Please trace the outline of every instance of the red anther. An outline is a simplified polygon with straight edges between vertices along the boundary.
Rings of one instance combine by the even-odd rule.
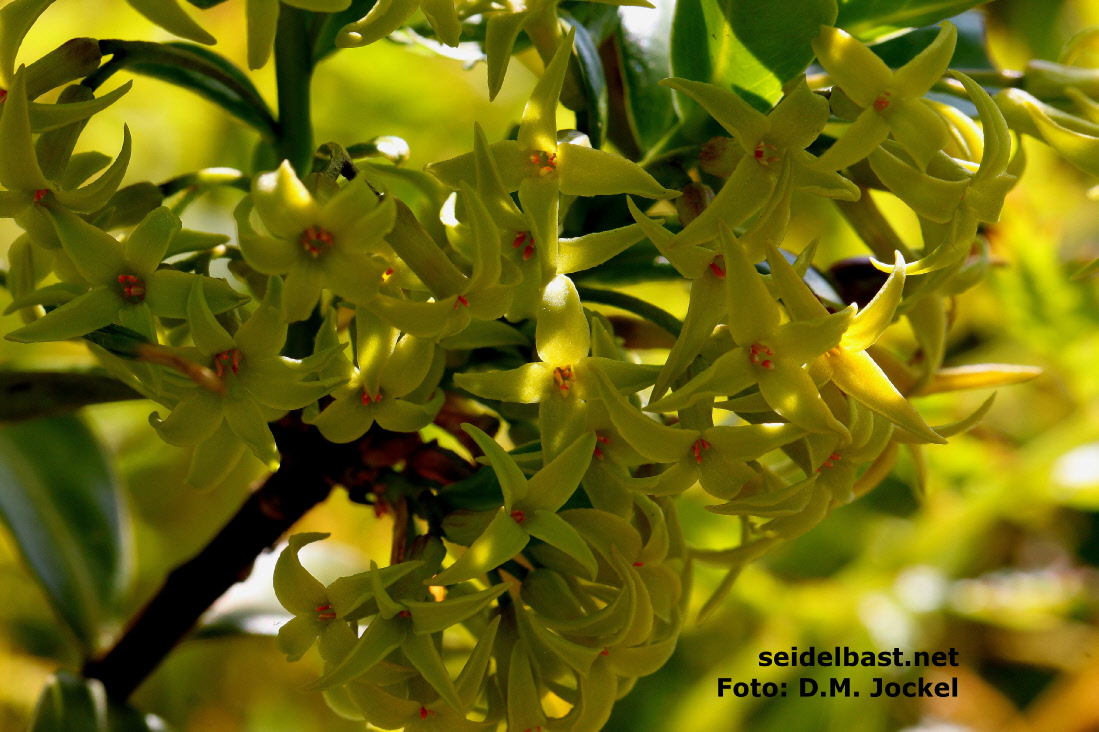
[[[537,165],[541,162],[541,157],[540,153],[536,152],[532,152],[529,157],[530,162]]]
[[[314,609],[318,612],[323,612],[328,610],[332,608],[330,604],[325,604]]]
[[[571,365],[569,366],[555,368],[553,372],[553,377],[563,396],[567,394],[572,385],[572,382],[574,377]]]
[[[602,460],[604,459],[604,455],[601,449],[597,447],[594,450],[594,455],[597,459]]]
[[[325,229],[315,225],[311,225],[300,234],[299,241],[304,249],[314,258],[318,257],[333,244],[333,237],[331,233]]]
[[[638,561],[637,562],[633,562],[632,566],[636,567],[640,567],[644,566],[644,562]]]
[[[556,165],[556,161],[557,153],[547,154],[547,165],[555,167]]]
[[[605,656],[609,656],[609,649],[606,647],[604,647],[600,654],[601,655]]]
[[[555,170],[555,166],[549,165],[541,167],[539,171],[539,175],[544,177],[554,172]]]
[[[219,353],[214,356],[214,362],[216,373],[218,377],[223,377],[225,370],[225,366],[229,365],[234,374],[238,373],[240,362],[240,354],[238,349],[233,349]]]
[[[770,360],[763,360],[760,365],[764,368],[770,370],[774,369],[774,363]]]
[[[512,246],[517,249],[522,245],[528,236],[529,236],[530,232],[526,231],[517,231],[515,237],[513,240]]]
[[[709,268],[714,275],[720,279],[725,279],[726,275],[726,271],[722,266],[718,264],[717,257],[709,264]]]
[[[891,92],[885,91],[874,100],[873,107],[876,111],[882,111],[887,108],[890,102],[889,97]]]
[[[767,156],[765,150],[777,150],[774,146],[764,142],[760,142],[754,150],[753,154],[758,163],[762,165],[767,165],[771,163],[777,162],[781,159],[776,156]]]
[[[412,613],[408,610],[407,609],[399,611],[398,616],[401,617],[406,618],[410,618]]]
[[[376,394],[373,399],[364,387],[361,394],[361,401],[364,406],[369,406],[373,402],[380,402],[382,397],[380,390]]]
[[[841,459],[841,455],[837,453],[833,452],[829,457],[829,460],[835,461],[839,461]]]
[[[711,446],[705,439],[698,439],[692,446],[692,451],[698,464],[702,464],[702,451],[710,448]]]
[[[517,523],[521,523],[526,519],[525,514],[522,510],[516,509],[510,513],[510,517]]]
[[[0,103],[1,103],[5,102],[8,94],[7,90],[5,89],[0,88]]]
[[[119,275],[118,280],[125,295],[133,301],[139,302],[144,299],[145,291],[144,284],[138,277],[131,275]]]
[[[383,283],[387,281],[394,275],[395,271],[394,267],[390,267],[383,273],[382,277]]]
[[[832,461],[831,460],[827,460],[822,463],[822,467],[826,467],[830,468],[834,465]]]
[[[48,192],[48,189],[38,189],[34,191],[34,196],[33,198],[34,202],[38,202],[42,200]]]
[[[469,308],[469,303],[467,298],[463,295],[459,295],[454,305],[454,309],[458,309],[459,305],[463,305]]]
[[[437,712],[433,710],[430,710],[423,706],[420,707],[419,713],[420,719],[424,720],[429,716],[433,716],[437,714]]]
[[[523,260],[527,261],[533,256],[534,252],[534,244],[528,244],[524,249],[522,255]]]
[[[605,444],[609,444],[611,441],[609,437],[596,433],[597,442]]]

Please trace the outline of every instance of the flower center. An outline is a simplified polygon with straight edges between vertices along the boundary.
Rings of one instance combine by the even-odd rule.
[[[821,467],[818,467],[817,472],[820,472],[822,468],[832,468],[836,462],[840,460],[842,456],[834,451],[829,457],[829,458],[822,463]]]
[[[692,446],[692,451],[698,464],[702,464],[702,453],[703,451],[711,448],[711,444],[707,441],[703,439],[698,439]]]
[[[597,443],[605,445],[610,443],[610,438],[606,436],[596,433]],[[604,460],[604,454],[597,444],[593,453],[596,458],[600,460]]]
[[[382,277],[382,283],[388,282],[392,278],[395,273],[395,269],[393,267],[389,267],[383,272]]]
[[[380,389],[374,397],[372,398],[364,387],[361,393],[361,401],[364,406],[369,406],[372,402],[376,403],[381,401],[382,397]]]
[[[534,253],[534,242],[533,235],[528,231],[518,231],[512,243],[513,248],[517,249],[523,246],[524,242],[527,242],[522,252],[522,257],[524,261],[529,260]]]
[[[714,275],[720,279],[725,279],[726,273],[725,265],[723,256],[719,255],[709,264],[709,269]]]
[[[554,368],[553,377],[555,383],[563,396],[567,396],[574,382],[574,373],[571,365],[567,366]]]
[[[303,231],[299,237],[299,241],[305,251],[315,258],[317,258],[331,247],[333,243],[333,237],[331,233],[325,229],[316,225],[312,225]]]
[[[463,295],[458,295],[454,305],[454,309],[458,309],[460,305],[461,306],[469,307],[470,304],[467,298]]]
[[[891,93],[888,91],[884,91],[873,101],[873,108],[877,111],[881,112],[889,106]]]
[[[542,151],[531,151],[529,159],[532,164],[539,166],[538,172],[540,176],[546,176],[556,171],[556,153],[550,153]]]
[[[516,509],[510,513],[510,517],[517,523],[522,523],[526,518],[525,514],[522,510]]]
[[[318,619],[323,620],[332,620],[337,617],[336,613],[332,609],[330,604],[324,604],[326,605],[319,606],[315,609],[318,614]]]
[[[1,103],[5,102],[8,94],[7,90],[5,89],[0,88],[0,103]]]
[[[33,199],[36,203],[42,200],[47,194],[49,192],[48,189],[37,189],[34,193]]]
[[[782,160],[779,156],[770,154],[778,150],[773,145],[761,141],[755,148],[753,153],[754,157],[759,164],[765,166]]]
[[[219,378],[223,378],[227,366],[230,367],[233,374],[237,374],[239,369],[241,354],[239,350],[235,348],[230,350],[219,353],[214,356],[215,372]]]
[[[146,293],[145,283],[139,278],[133,275],[127,275],[123,274],[118,276],[118,281],[124,297],[127,301],[133,304],[137,304],[144,301]]]
[[[419,714],[421,720],[426,720],[429,716],[433,716],[437,714],[437,712],[433,710],[430,710],[423,706],[420,707]]]
[[[762,366],[764,368],[770,370],[774,368],[773,361],[764,356],[774,356],[773,351],[768,347],[759,343],[755,343],[751,345],[749,352],[751,363]]]

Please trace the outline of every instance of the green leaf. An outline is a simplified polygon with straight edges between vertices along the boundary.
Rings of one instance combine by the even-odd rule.
[[[198,45],[183,42],[159,43],[132,41],[111,41],[104,50],[114,53],[130,71],[162,80],[189,90],[220,106],[234,116],[253,127],[269,140],[277,137],[277,124],[261,95],[246,75],[227,59]]]
[[[627,121],[639,148],[644,151],[655,145],[664,135],[676,120],[671,90],[658,84],[659,80],[672,76],[670,28],[677,4],[672,0],[656,0],[654,9],[635,7],[622,7],[619,12],[621,20],[617,34],[620,67],[622,79]]]
[[[782,96],[782,84],[806,70],[814,56],[810,43],[818,34],[821,25],[831,25],[837,16],[835,0],[802,0],[794,10],[789,4],[764,0],[681,0],[677,4],[672,30],[671,66],[675,76],[729,88],[761,111],[766,111]],[[680,114],[688,135],[701,139],[701,126],[710,118],[701,107],[682,96],[677,96]]]
[[[129,387],[104,373],[84,372],[42,372],[0,372],[0,422],[17,421],[62,414],[87,405],[143,398]]]
[[[129,525],[120,487],[97,440],[81,420],[73,416],[61,416],[0,428],[0,511],[18,547],[57,610],[88,650],[94,650],[103,620],[128,585],[132,568],[128,557]]]
[[[950,18],[980,4],[984,0],[838,0],[838,15],[834,25],[847,31],[861,40],[870,41],[903,29],[931,25]]]
[[[607,113],[607,88],[604,68],[599,52],[596,41],[586,27],[566,12],[559,10],[557,15],[567,24],[575,29],[574,51],[582,82],[586,104],[584,108],[576,109],[577,128],[588,135],[592,146],[596,148],[601,147],[604,135],[605,120]]]
[[[950,64],[951,68],[983,70],[994,70],[995,66],[987,54],[986,24],[984,12],[973,10],[949,19],[958,29],[958,38]],[[927,47],[937,36],[940,29],[936,26],[923,26],[870,46],[873,51],[891,68],[898,68],[904,65]]]
[[[29,728],[29,732],[140,732],[170,732],[168,725],[161,719],[152,715],[144,715],[129,706],[109,702],[99,680],[85,680],[70,672],[61,670],[48,680],[37,702]]]

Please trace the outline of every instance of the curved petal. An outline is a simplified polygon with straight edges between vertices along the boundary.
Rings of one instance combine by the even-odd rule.
[[[852,124],[848,126],[841,137],[817,159],[813,166],[817,171],[832,172],[848,166],[866,157],[886,139],[889,133],[889,127],[878,111],[870,107],[861,112]]]
[[[299,179],[288,161],[284,160],[276,171],[260,174],[254,179],[251,193],[253,205],[264,225],[274,236],[281,239],[296,240],[304,230],[319,220],[318,206],[309,191]]]
[[[953,56],[957,39],[957,29],[951,22],[944,21],[936,38],[918,54],[894,73],[891,87],[900,95],[907,98],[921,97],[930,91],[931,87],[945,74]]]
[[[612,195],[622,193],[642,196],[653,199],[663,199],[677,197],[680,192],[665,188],[637,164],[617,154],[580,145],[563,143],[557,147],[557,172],[561,194],[583,196]]]
[[[880,92],[890,85],[893,79],[893,73],[883,61],[866,46],[846,32],[835,27],[821,26],[820,34],[810,43],[819,63],[827,70],[833,81],[860,107],[870,107]]]
[[[539,151],[550,153],[557,149],[557,132],[556,111],[571,56],[575,31],[571,26],[535,86],[524,109],[517,139],[523,151]]]
[[[339,397],[325,408],[319,415],[311,420],[325,438],[331,442],[343,444],[357,440],[365,434],[373,424],[376,410],[373,406],[365,406],[361,403],[358,390],[348,389],[348,393]]]
[[[696,102],[727,131],[738,141],[743,149],[751,151],[762,140],[769,128],[768,118],[756,110],[733,91],[715,85],[681,78],[669,78],[659,82],[661,86],[668,87],[686,95]]]
[[[223,423],[222,401],[219,397],[203,390],[195,390],[177,404],[167,418],[161,419],[157,413],[150,415],[150,422],[164,441],[174,445],[186,445],[200,442],[212,436]]]
[[[78,213],[91,213],[104,207],[117,190],[127,170],[130,159],[132,142],[128,126],[124,126],[124,140],[119,154],[109,168],[95,180],[74,191],[54,191],[54,197],[64,206]]]
[[[573,365],[588,355],[591,344],[590,329],[577,290],[571,279],[563,275],[558,275],[544,288],[541,306],[538,313],[535,335],[536,349],[539,357],[544,363],[555,366]]]
[[[31,132],[25,82],[25,69],[21,66],[14,76],[0,115],[0,138],[3,142],[5,150],[0,159],[0,185],[11,191],[27,191],[47,189],[48,185],[39,165]]]
[[[106,287],[96,287],[58,307],[45,315],[6,335],[7,340],[22,342],[38,342],[64,340],[85,335],[108,325],[116,321],[123,303],[118,295]]]

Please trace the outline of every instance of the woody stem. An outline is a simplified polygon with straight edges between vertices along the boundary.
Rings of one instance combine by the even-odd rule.
[[[281,422],[271,425],[282,459],[281,468],[258,485],[237,512],[205,548],[192,558],[170,572],[156,595],[134,619],[117,643],[103,655],[89,661],[84,668],[84,676],[102,681],[109,698],[123,701],[150,675],[176,644],[184,638],[206,610],[235,583],[247,577],[255,559],[313,507],[326,499],[338,474],[348,465],[357,464],[361,461],[356,444],[336,445],[325,440],[316,429],[303,423],[298,414],[293,413]]]

